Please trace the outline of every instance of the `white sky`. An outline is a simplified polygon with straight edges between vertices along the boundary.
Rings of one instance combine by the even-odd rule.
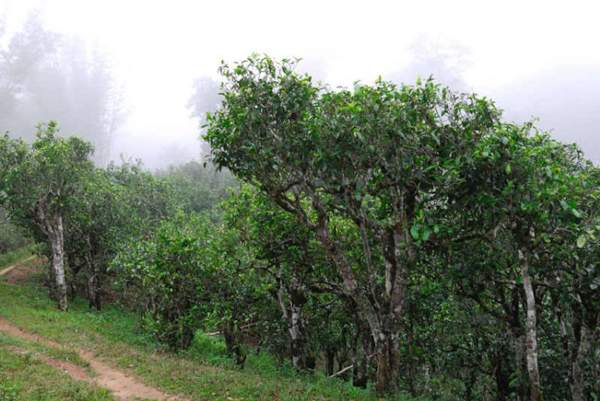
[[[171,142],[192,143],[197,136],[196,122],[190,119],[186,105],[194,78],[203,75],[216,76],[216,69],[222,59],[229,61],[239,60],[254,52],[265,52],[276,57],[301,57],[318,66],[329,83],[349,85],[356,80],[371,81],[379,75],[397,71],[411,62],[410,48],[418,38],[426,37],[444,44],[458,44],[467,50],[471,61],[463,76],[467,85],[476,92],[493,93],[511,85],[558,68],[575,66],[584,68],[600,66],[600,1],[455,1],[282,1],[249,1],[57,0],[0,0],[0,10],[11,25],[17,26],[32,8],[41,7],[49,28],[55,31],[75,34],[101,46],[111,57],[118,80],[124,84],[126,102],[130,111],[128,123],[123,129],[121,141],[126,145],[141,140],[163,146],[167,137]]]

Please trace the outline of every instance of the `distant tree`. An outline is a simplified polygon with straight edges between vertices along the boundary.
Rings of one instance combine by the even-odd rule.
[[[505,251],[504,259],[507,263],[502,272],[513,271],[507,275],[521,286],[524,317],[522,327],[518,315],[513,325],[519,327],[515,337],[520,346],[527,372],[529,400],[536,401],[543,399],[543,384],[541,363],[540,331],[543,326],[543,307],[549,297],[571,292],[571,299],[576,300],[575,308],[587,309],[586,314],[590,319],[583,324],[593,333],[598,321],[598,305],[590,302],[588,288],[595,286],[594,270],[585,271],[586,262],[597,250],[593,245],[584,252],[588,239],[594,242],[597,222],[596,207],[590,206],[598,203],[594,168],[583,157],[578,148],[564,145],[535,130],[532,124],[522,125],[504,124],[497,132],[496,136],[488,138],[474,154],[478,167],[471,177],[476,181],[481,171],[486,171],[486,184],[471,196],[464,198],[469,204],[471,210],[477,212],[475,224],[494,233],[496,255]],[[569,376],[574,382],[573,400],[582,399],[583,380],[580,363],[587,355],[589,343],[581,349],[581,360],[569,367]],[[594,341],[584,335],[574,341]],[[581,283],[575,284],[578,280],[587,280],[587,286],[580,287]],[[494,285],[500,287],[507,285],[505,281]],[[467,204],[462,204],[461,210],[467,209]]]
[[[173,165],[166,169],[157,171],[156,176],[161,178],[164,182],[170,185],[173,193],[174,200],[187,212],[204,212],[213,208],[222,200],[227,197],[229,190],[236,188],[240,184],[227,169],[219,170],[209,163],[204,164],[194,161],[178,165]]]
[[[192,117],[198,119],[199,123],[202,124],[206,123],[206,114],[214,112],[221,101],[220,88],[219,83],[209,77],[202,77],[195,80],[193,86],[193,92],[188,102],[188,108],[191,112]]]
[[[211,113],[215,111],[222,100],[219,83],[209,77],[200,77],[195,80],[193,84],[193,92],[190,98],[189,98],[187,106],[190,111],[193,118],[197,120],[203,132],[203,127],[207,121],[206,117],[207,113]],[[204,143],[202,151],[205,155],[209,152]]]
[[[40,13],[34,12],[29,17],[21,30],[8,37],[6,46],[0,45],[0,123],[2,130],[9,130],[12,134],[29,140],[33,139],[30,134],[38,123],[51,120],[60,121],[62,126],[66,131],[79,135],[93,143],[97,151],[94,156],[96,161],[102,164],[108,161],[113,135],[124,119],[122,95],[113,78],[106,55],[98,48],[89,50],[79,39],[51,32],[44,27]]]

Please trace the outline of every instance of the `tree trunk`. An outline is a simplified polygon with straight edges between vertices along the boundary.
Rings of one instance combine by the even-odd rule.
[[[352,268],[339,244],[329,236],[328,217],[324,207],[317,198],[313,197],[313,205],[317,214],[317,221],[315,227],[315,234],[329,257],[336,266],[343,285],[344,295],[350,298],[357,305],[357,312],[363,321],[367,321],[375,346],[377,366],[377,382],[375,388],[379,394],[391,393],[396,389],[398,373],[396,334],[396,329],[401,317],[406,293],[406,280],[407,266],[402,263],[412,264],[415,260],[414,250],[410,242],[409,219],[404,215],[403,222],[390,229],[384,242],[385,276],[385,292],[383,300],[378,301],[377,296],[359,285]]]
[[[361,388],[366,388],[368,381],[368,372],[370,355],[372,354],[372,338],[367,325],[360,320],[358,316],[355,316],[357,327],[357,331],[356,336],[353,341],[353,386]]]
[[[576,345],[573,350],[573,355],[571,359],[571,363],[569,375],[569,382],[572,399],[574,401],[586,401],[585,394],[585,385],[583,364],[588,354],[592,347],[592,334],[585,324],[582,324],[580,330],[579,341],[576,341]]]
[[[59,310],[66,311],[68,306],[67,293],[67,288],[65,276],[64,261],[65,257],[64,252],[64,230],[62,217],[59,213],[50,211],[50,202],[47,196],[38,200],[35,209],[35,219],[38,226],[46,236],[50,245],[51,251],[51,257],[52,271],[51,275],[54,279],[54,296],[57,301]]]
[[[493,362],[494,364],[494,374],[496,385],[496,401],[506,401],[508,397],[510,389],[510,380],[507,370],[506,372],[504,350],[502,347],[501,350],[495,353]]]
[[[239,367],[243,369],[246,358],[246,355],[243,351],[239,339],[239,331],[236,324],[230,320],[229,320],[224,323],[222,331],[223,331],[227,352],[229,356],[233,357],[236,364]]]
[[[390,335],[386,335],[380,332],[379,340],[376,343],[377,356],[376,354],[377,365],[376,386],[375,384],[376,391],[380,394],[384,394],[393,391],[396,387],[396,380],[397,376],[396,361],[394,349]]]
[[[523,252],[519,250],[519,256],[526,302],[526,358],[529,381],[529,388],[530,392],[529,397],[530,401],[541,401],[541,391],[538,363],[537,328],[536,304],[534,292],[529,270],[529,266],[527,258]]]
[[[100,283],[100,278],[98,270],[94,261],[91,242],[89,235],[86,237],[87,251],[85,254],[86,263],[88,267],[89,274],[88,281],[88,293],[89,307],[94,308],[98,311],[100,311],[102,306],[101,302]]]
[[[334,349],[330,348],[327,348],[325,352],[325,368],[327,376],[330,376],[334,374],[335,364],[335,357],[336,353]]]
[[[88,279],[88,289],[89,307],[100,311],[102,307],[101,300],[99,280],[98,273],[94,270],[92,270]]]
[[[304,369],[304,343],[301,331],[301,316],[300,307],[292,303],[290,307],[290,320],[288,329],[291,341],[291,355],[294,368],[299,369]]]
[[[353,357],[353,376],[352,378],[353,386],[361,388],[366,388],[368,380],[368,360],[367,355],[363,352],[355,352],[355,354]]]
[[[517,376],[516,397],[517,401],[527,401],[528,386],[524,378],[526,370],[525,351],[524,329],[521,322],[520,314],[522,294],[519,288],[516,284],[512,290],[510,303],[506,305],[507,318],[511,335],[511,341],[515,363],[514,370]]]
[[[513,341],[515,356],[515,367],[518,379],[518,384],[516,389],[517,393],[517,401],[526,401],[528,398],[528,388],[527,383],[525,379],[525,373],[527,369],[526,364],[526,352],[525,335],[517,331],[513,337]]]
[[[61,216],[56,216],[51,229],[49,230],[48,235],[51,246],[52,258],[52,268],[55,281],[56,298],[58,303],[58,308],[62,311],[66,311],[68,306],[67,295],[67,288],[65,276],[64,261],[64,230]]]
[[[288,328],[288,332],[290,340],[290,353],[293,367],[298,370],[303,370],[307,368],[307,364],[308,358],[306,354],[306,341],[304,333],[302,317],[302,308],[306,301],[297,279],[293,277],[289,288],[286,288],[280,280],[277,298],[283,317],[286,321]],[[289,304],[286,301],[285,292],[288,292]]]

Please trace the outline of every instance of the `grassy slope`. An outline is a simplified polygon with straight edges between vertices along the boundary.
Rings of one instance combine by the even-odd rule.
[[[12,340],[0,338],[0,400],[5,401],[112,401],[113,397],[106,391],[82,382],[76,382],[65,373],[51,367],[37,358],[34,352],[28,352],[24,354],[18,354],[4,348],[3,344]]]
[[[35,245],[32,245],[2,254],[0,254],[0,270],[11,265],[12,264],[18,261],[25,259],[33,254],[35,249]]]
[[[195,400],[299,400],[377,400],[372,392],[355,388],[339,380],[326,378],[321,375],[303,376],[281,368],[266,354],[259,356],[251,355],[248,359],[246,368],[241,371],[234,367],[225,356],[222,343],[217,339],[199,336],[190,350],[176,355],[162,351],[153,340],[139,331],[139,322],[136,316],[115,306],[108,307],[100,313],[90,312],[83,301],[73,302],[69,313],[59,313],[47,296],[47,292],[33,280],[18,287],[0,283],[0,315],[26,330],[46,337],[69,347],[77,347],[93,350],[105,360],[125,370],[133,371],[147,383],[159,387],[168,392],[186,395]],[[396,400],[408,399],[399,395]]]

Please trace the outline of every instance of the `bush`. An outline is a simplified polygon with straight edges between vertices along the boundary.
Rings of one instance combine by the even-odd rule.
[[[194,333],[200,326],[200,319],[203,314],[203,308],[208,302],[205,289],[213,282],[209,253],[211,234],[211,224],[207,217],[196,215],[188,216],[179,214],[171,220],[163,222],[152,237],[143,241],[133,241],[114,259],[113,268],[119,271],[121,280],[136,299],[144,314],[144,327],[160,341],[175,350],[189,347],[194,337]]]
[[[0,254],[6,253],[17,249],[27,245],[30,241],[23,230],[10,222],[6,212],[4,209],[0,208]]]

